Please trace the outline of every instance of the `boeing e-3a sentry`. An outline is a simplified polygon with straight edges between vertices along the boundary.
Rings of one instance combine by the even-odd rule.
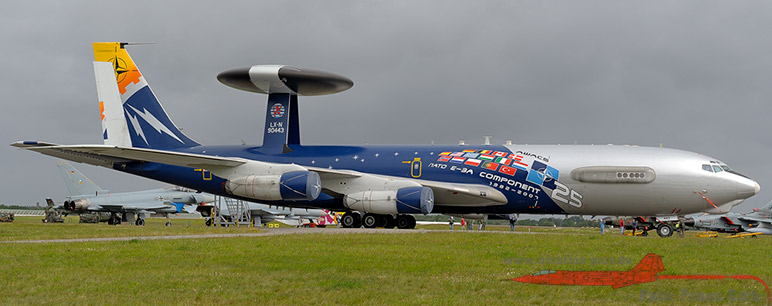
[[[170,226],[169,213],[179,213],[184,205],[197,205],[213,201],[214,196],[175,186],[164,188],[132,192],[112,193],[103,189],[71,165],[63,161],[58,161],[57,166],[70,195],[57,209],[75,213],[100,212],[108,212],[112,214],[107,223],[112,225],[121,223],[122,217],[118,214],[136,214],[136,220],[130,220],[141,226],[145,224],[146,214],[162,214],[167,217],[167,226]]]
[[[204,146],[186,136],[171,120],[125,49],[127,43],[93,43],[95,58],[94,65],[105,145],[61,145],[38,141],[20,141],[11,145],[56,157],[109,168],[215,194],[274,205],[348,211],[340,221],[346,227],[373,227],[395,221],[398,228],[412,228],[416,220],[409,214],[422,213],[466,214],[510,214],[514,213],[636,216],[650,216],[664,237],[673,232],[670,222],[686,214],[707,211],[726,211],[759,191],[759,184],[733,171],[723,162],[701,154],[674,149],[631,146],[553,145],[304,146],[300,143],[298,97],[340,93],[354,86],[349,78],[326,72],[276,65],[259,65],[228,70],[217,75],[219,81],[234,88],[268,95],[267,112],[262,146]]]

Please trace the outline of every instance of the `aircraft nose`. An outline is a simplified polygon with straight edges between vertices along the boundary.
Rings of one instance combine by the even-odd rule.
[[[760,191],[760,185],[756,181],[746,178],[742,178],[737,182],[738,186],[738,197],[741,199],[746,199],[756,194]]]

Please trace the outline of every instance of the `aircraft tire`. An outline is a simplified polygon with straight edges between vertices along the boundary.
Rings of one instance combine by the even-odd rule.
[[[411,215],[407,215],[408,217],[409,223],[410,221],[409,229],[415,229],[417,223],[415,217]]]
[[[386,226],[388,219],[387,221],[387,217],[389,217],[389,215],[384,215],[380,214],[375,216],[377,216],[377,223],[376,227],[386,228],[384,227]]]
[[[213,222],[214,221],[210,218],[206,220],[205,224],[207,227],[211,227]]]
[[[341,218],[341,225],[345,228],[356,228],[361,226],[361,221],[359,213],[353,212],[346,212]]]
[[[667,223],[663,223],[657,226],[657,234],[661,237],[666,238],[672,236],[673,232],[673,227]]]
[[[391,215],[384,215],[385,223],[386,224],[382,227],[389,229],[393,229],[396,225],[396,221],[395,218]]]
[[[407,215],[398,215],[396,219],[396,225],[398,229],[409,229],[411,224],[410,218],[413,216]],[[413,221],[413,225],[414,223],[416,221]]]
[[[136,225],[139,226],[144,226],[145,224],[145,220],[143,219],[137,219],[136,221]]]
[[[366,213],[362,218],[362,225],[366,228],[375,228],[378,224],[378,215],[374,214]]]

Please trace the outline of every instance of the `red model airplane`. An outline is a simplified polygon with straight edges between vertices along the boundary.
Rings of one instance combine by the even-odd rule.
[[[756,276],[748,275],[734,275],[730,276],[720,275],[656,275],[665,270],[660,255],[654,254],[647,254],[635,267],[630,270],[624,271],[564,271],[545,270],[532,275],[522,276],[511,280],[526,283],[540,284],[547,285],[570,285],[593,286],[612,286],[614,289],[626,286],[650,282],[663,279],[723,279],[727,278],[738,279],[750,279],[755,280],[763,284],[767,292],[767,301],[770,302],[770,293],[769,288],[765,282]]]
[[[647,254],[633,269],[626,271],[563,271],[545,270],[532,275],[528,275],[512,279],[515,281],[527,283],[554,285],[572,285],[595,286],[612,286],[614,289],[626,286],[655,281],[657,278],[656,274],[665,270],[660,255],[652,254]]]

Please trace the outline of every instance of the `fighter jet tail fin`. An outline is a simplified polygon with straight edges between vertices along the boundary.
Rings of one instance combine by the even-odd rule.
[[[105,194],[109,191],[102,189],[87,177],[68,163],[63,161],[58,161],[57,166],[64,181],[69,193],[71,196],[84,195],[94,195]]]
[[[94,57],[94,68],[100,108],[103,131],[104,144],[117,146],[164,149],[199,146],[199,144],[185,135],[180,130],[172,121],[127,52],[125,46],[130,43],[110,42],[103,43],[93,43]]]
[[[660,255],[650,253],[645,256],[631,271],[641,272],[645,272],[655,274],[664,271],[664,266],[661,259]]]

